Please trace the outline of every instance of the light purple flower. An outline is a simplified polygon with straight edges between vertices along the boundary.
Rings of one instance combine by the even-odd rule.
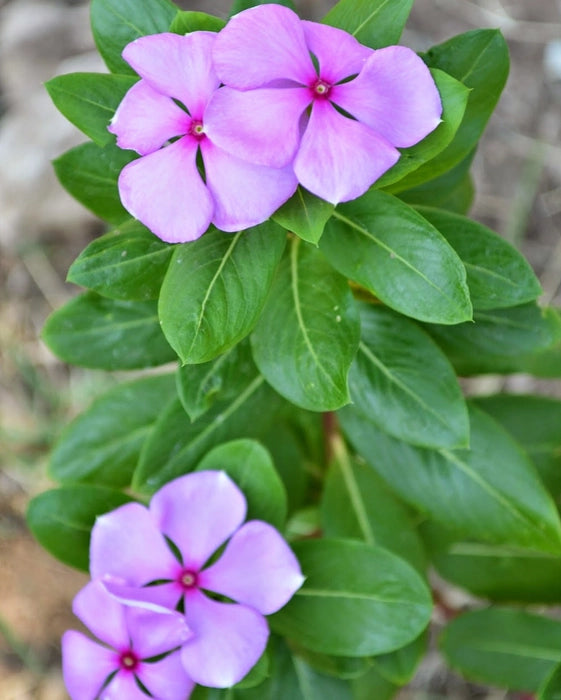
[[[296,189],[296,179],[290,167],[273,168],[246,162],[226,152],[215,143],[208,133],[209,121],[206,111],[207,105],[220,83],[212,67],[211,50],[217,35],[211,32],[195,32],[185,36],[167,33],[141,37],[124,47],[123,57],[142,78],[128,91],[116,112],[109,129],[117,138],[117,143],[121,148],[135,150],[143,157],[128,164],[119,176],[119,191],[124,207],[164,241],[173,243],[191,241],[201,236],[212,221],[219,229],[229,232],[241,230],[265,221]],[[204,180],[198,169],[198,153],[204,165]]]
[[[185,700],[193,689],[194,683],[187,675],[182,665],[179,652],[174,650],[186,641],[191,634],[182,615],[171,610],[156,612],[122,605],[108,593],[101,581],[94,581],[85,586],[75,597],[73,608],[75,614],[106,646],[100,645],[79,632],[71,630],[64,634],[62,643],[64,680],[72,700],[147,700],[148,696],[141,689],[136,680],[140,681],[156,700]],[[145,660],[171,652],[157,662]]]
[[[269,632],[265,617],[284,606],[303,582],[299,564],[281,535],[269,524],[259,521],[243,523],[246,515],[245,496],[224,472],[203,471],[189,474],[167,484],[154,495],[148,508],[136,503],[125,505],[97,520],[92,532],[90,554],[91,577],[103,579],[108,590],[120,600],[158,610],[162,605],[174,610],[182,600],[186,619],[193,636],[182,647],[181,658],[188,675],[196,682],[210,687],[229,687],[242,679],[258,660],[265,648]],[[220,602],[209,597],[204,591],[216,593],[236,602]],[[219,559],[208,561],[227,540],[227,544]],[[173,543],[181,555],[181,561],[173,554],[166,537]]]
[[[413,51],[405,47],[395,46],[373,50],[362,45],[346,32],[326,25],[301,20],[288,8],[273,4],[265,4],[244,11],[233,17],[218,36],[213,51],[216,72],[226,87],[214,94],[206,111],[210,121],[208,133],[213,142],[239,157],[261,164],[282,167],[291,162],[300,183],[313,193],[334,204],[356,198],[397,161],[400,155],[396,148],[413,146],[439,125],[442,109],[439,93],[427,67]]]

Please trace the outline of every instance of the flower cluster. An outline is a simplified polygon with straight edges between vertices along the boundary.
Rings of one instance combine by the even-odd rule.
[[[412,50],[397,45],[376,50],[364,46],[343,30],[301,19],[284,5],[264,4],[239,13],[218,33],[199,31],[184,36],[168,33],[142,37],[125,47],[123,57],[142,78],[126,94],[109,127],[120,147],[135,150],[142,156],[125,167],[119,178],[120,197],[127,210],[166,242],[183,242],[197,239],[211,224],[231,233],[263,222],[294,193],[298,183],[314,194],[334,204],[359,197],[400,158],[399,148],[413,146],[437,127],[442,111],[440,96],[427,67]]]
[[[212,687],[230,687],[242,679],[264,653],[269,633],[265,617],[284,606],[304,581],[298,562],[280,534],[270,524],[255,520],[244,523],[247,507],[244,495],[224,472],[204,471],[190,474],[168,483],[154,495],[148,507],[132,502],[98,518],[92,531],[90,555],[91,582],[75,597],[73,611],[106,647],[75,631],[67,631],[63,638],[63,675],[72,700],[147,700],[186,700],[196,683]]]

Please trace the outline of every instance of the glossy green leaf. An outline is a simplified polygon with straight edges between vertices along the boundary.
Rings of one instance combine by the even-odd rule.
[[[559,663],[547,677],[542,685],[539,689],[536,700],[561,700],[561,663]]]
[[[520,448],[499,424],[477,409],[470,407],[471,436],[470,450],[431,450],[412,446],[391,437],[377,428],[369,418],[361,414],[353,407],[348,407],[339,412],[343,429],[357,450],[375,470],[401,498],[461,536],[534,549],[559,555],[561,551],[561,525],[556,508],[537,475],[534,468]]]
[[[139,369],[161,365],[176,360],[176,355],[161,332],[155,302],[127,302],[107,299],[91,292],[76,297],[53,313],[47,320],[42,335],[44,341],[53,353],[66,362],[93,369],[122,370]]]
[[[170,26],[170,32],[184,35],[196,31],[207,31],[218,32],[225,26],[226,22],[222,19],[204,12],[192,11],[178,11]]]
[[[118,177],[123,167],[139,156],[132,151],[123,150],[114,145],[110,144],[102,148],[93,143],[88,142],[71,149],[53,161],[55,172],[61,184],[73,197],[99,217],[113,224],[120,224],[130,219],[130,215],[121,204],[118,189]]]
[[[400,686],[406,685],[412,679],[421,660],[427,651],[428,635],[426,630],[414,640],[405,646],[393,652],[371,658],[371,662],[381,675],[388,679],[390,682]]]
[[[287,513],[287,500],[285,488],[278,474],[268,451],[258,441],[247,439],[238,439],[219,445],[206,454],[197,467],[197,471],[206,470],[225,471],[241,489],[246,497],[248,505],[247,520],[263,520],[270,523],[279,530],[283,529]]]
[[[358,344],[360,328],[358,314],[346,280],[332,269],[319,250],[295,237],[290,242],[290,247],[279,268],[267,305],[251,339],[255,362],[266,379],[280,394],[296,405],[315,411],[326,411],[336,409],[348,402],[347,375]]]
[[[413,4],[413,0],[340,0],[323,19],[324,23],[343,29],[356,37],[359,42],[373,48],[377,48],[397,44]]]
[[[371,190],[359,199],[339,206],[327,224],[319,247],[336,269],[374,294],[390,307],[406,315],[417,319],[448,324],[454,324],[471,319],[471,309],[465,269],[456,253],[437,230],[410,207],[387,193]]]
[[[72,264],[68,273],[67,280],[92,290],[99,294],[114,299],[136,301],[157,299],[173,251],[173,247],[161,241],[138,221],[130,220],[112,231],[92,241]]]
[[[100,486],[80,484],[43,492],[30,501],[26,516],[28,525],[32,533],[41,545],[54,556],[66,564],[85,571],[89,569],[89,547],[90,533],[97,516],[114,509],[132,500],[129,496],[118,491]]]
[[[324,534],[328,537],[339,537],[359,539],[369,544],[383,547],[400,556],[422,573],[426,567],[426,559],[422,542],[413,526],[412,519],[406,508],[394,497],[380,478],[371,468],[341,454],[330,466],[327,477],[321,505],[321,523]]]
[[[92,482],[117,488],[128,486],[139,457],[142,446],[152,426],[175,392],[174,374],[147,377],[116,386],[95,400],[90,407],[67,426],[55,446],[51,456],[49,467],[50,475],[56,480],[62,482]]]
[[[317,652],[347,656],[364,656],[389,652],[415,639],[427,625],[431,612],[431,600],[429,591],[421,578],[407,563],[384,549],[354,540],[336,539],[318,539],[294,543],[293,548],[300,561],[306,581],[284,608],[268,619],[274,631],[296,638],[300,644]]]
[[[373,666],[362,676],[352,681],[353,695],[354,700],[373,700],[374,697],[377,700],[390,700],[395,697],[400,687],[391,682],[380,673],[377,668]]]
[[[356,358],[349,376],[351,398],[357,409],[366,415],[382,429],[401,440],[425,447],[466,447],[469,443],[469,425],[466,406],[454,372],[447,358],[430,337],[420,329],[418,325],[384,307],[361,304],[361,340]]]
[[[58,110],[72,123],[97,144],[102,147],[114,141],[115,137],[109,132],[107,128],[118,106],[125,94],[137,80],[135,76],[93,73],[72,73],[58,76],[45,83],[45,87]]]
[[[170,344],[186,364],[207,362],[233,346],[251,331],[265,303],[275,271],[285,245],[286,233],[281,227],[271,222],[265,222],[259,226],[231,235],[212,228],[196,241],[176,246],[160,293],[159,312],[163,330]]]
[[[121,54],[126,45],[141,36],[156,34],[168,31],[170,26],[176,15],[178,8],[168,0],[144,0],[140,3],[136,0],[91,0],[91,22],[94,39],[100,53],[111,72],[116,73],[134,73],[129,65],[122,59]]]
[[[288,231],[296,234],[304,240],[317,245],[322,234],[326,223],[334,211],[334,205],[319,198],[299,186],[294,195],[279,209],[272,215],[272,219]]]
[[[369,668],[371,664],[371,657],[350,657],[329,655],[311,651],[297,644],[294,640],[290,640],[291,648],[295,654],[306,662],[311,668],[320,673],[348,680],[356,678],[364,674]]]
[[[509,243],[491,230],[475,221],[459,215],[428,207],[417,207],[418,211],[442,234],[458,254],[466,268],[468,285],[473,306],[477,310],[485,310],[516,306],[536,299],[542,292],[539,282],[531,267],[524,257]]]
[[[230,15],[233,15],[250,8],[253,7],[264,4],[269,4],[273,3],[273,0],[234,0],[230,11]],[[295,6],[293,0],[274,0],[274,4],[279,4],[288,7],[293,10],[295,10]]]
[[[440,647],[450,665],[469,679],[517,690],[534,691],[540,687],[545,679],[561,661],[561,622],[514,609],[489,608],[464,614],[452,621],[445,629],[440,641]]]

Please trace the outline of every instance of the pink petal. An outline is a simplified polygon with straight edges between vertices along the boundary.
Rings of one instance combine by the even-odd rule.
[[[361,44],[351,35],[343,30],[315,22],[303,21],[305,37],[309,49],[318,59],[320,77],[328,83],[334,84],[360,72],[373,50]]]
[[[311,101],[308,89],[296,88],[271,88],[241,92],[227,88],[222,88],[215,93],[208,106],[204,116],[205,132],[211,141],[228,152],[242,159],[252,163],[277,167],[282,167],[292,162],[300,140],[300,121],[303,113]]]
[[[299,182],[312,193],[334,204],[350,200],[362,195],[370,186],[377,179],[397,161],[400,155],[388,142],[361,123],[345,117],[338,113],[327,100],[316,100],[294,166]]]
[[[118,656],[112,651],[101,646],[89,639],[79,632],[70,629],[62,636],[62,666],[64,681],[71,700],[95,700],[107,677],[118,668]]]
[[[154,663],[143,663],[137,674],[140,680],[157,700],[187,700],[191,693],[195,684],[188,676],[183,667],[180,652],[177,651]]]
[[[187,136],[160,150],[129,163],[122,171],[119,178],[119,192],[124,207],[161,239],[170,243],[181,243],[197,239],[206,231],[212,218],[213,204],[209,193],[197,169],[196,158],[198,143],[194,137]]]
[[[411,49],[401,46],[389,46],[375,51],[367,61],[363,70],[355,80],[334,87],[330,95],[330,99],[397,147],[409,147],[421,140],[438,126],[442,111],[442,107],[439,93],[428,69],[421,59]]]
[[[189,625],[194,631],[194,637],[184,645],[181,651],[183,665],[189,675],[196,683],[212,687],[229,687],[240,681],[256,663],[264,651],[267,643],[269,631],[265,618],[252,609],[241,605],[215,602],[198,591],[194,590],[186,596],[186,615]]]
[[[153,518],[147,508],[137,503],[129,503],[98,518],[93,528],[90,545],[90,570],[92,578],[101,578],[108,575],[120,578],[131,585],[140,586],[151,581],[170,577],[178,563],[168,547]]]
[[[129,634],[123,606],[108,593],[100,580],[89,582],[75,597],[73,603],[73,612],[92,633],[100,640],[117,650],[121,650],[127,647],[129,643]],[[103,610],[103,615],[100,615],[100,610]]]
[[[183,36],[170,33],[164,33],[141,37],[126,46],[122,55],[132,68],[156,90],[164,95],[178,99],[185,105],[193,118],[200,119],[211,95],[220,85],[212,64],[212,47],[216,38],[216,33],[199,31]]]
[[[180,646],[193,636],[187,625],[184,614],[170,610],[156,612],[133,606],[125,606],[125,611],[132,647],[141,659],[148,659],[171,651]]]
[[[264,615],[274,613],[286,604],[303,583],[304,579],[298,561],[285,541],[275,528],[265,522],[251,521],[241,527],[233,536],[218,561],[199,575],[199,587],[227,596],[235,601],[251,606]]]
[[[184,567],[198,570],[223,542],[233,534],[245,519],[246,511],[246,501],[243,494],[225,472],[211,471],[201,471],[192,473],[171,481],[154,494],[150,504],[150,510],[159,527],[174,543],[182,554]]]
[[[282,169],[275,169],[259,165],[253,165],[230,155],[207,140],[201,146],[207,179],[207,186],[214,200],[215,208],[212,222],[219,229],[230,232],[243,230],[263,222],[293,194],[297,186],[297,181],[292,168],[288,166]]]
[[[154,612],[164,612],[170,610],[175,611],[178,603],[183,595],[183,589],[176,581],[161,584],[142,587],[130,586],[124,584],[122,579],[113,579],[109,577],[104,577],[103,584],[110,595],[124,605],[134,606]],[[178,566],[177,575],[181,573],[182,567]]]
[[[147,700],[148,696],[140,689],[136,681],[133,673],[129,671],[120,671],[112,680],[101,694],[99,700]]]
[[[213,54],[216,71],[222,82],[231,87],[244,90],[265,86],[273,80],[288,79],[306,85],[315,77],[316,73],[306,44],[302,22],[294,12],[287,8],[276,4],[265,4],[244,11],[232,17],[224,29],[219,33],[213,49]]]
[[[117,145],[121,148],[134,150],[143,155],[153,152],[165,144],[171,137],[187,134],[192,120],[188,114],[177,106],[171,99],[152,89],[146,81],[141,80],[128,91],[119,106],[108,129],[112,133],[117,136]]]

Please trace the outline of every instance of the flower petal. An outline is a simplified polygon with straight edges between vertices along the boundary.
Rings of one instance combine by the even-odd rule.
[[[190,696],[195,684],[188,676],[182,665],[180,652],[177,651],[154,663],[143,663],[137,673],[140,680],[157,700],[185,700]]]
[[[107,677],[118,668],[118,657],[113,651],[101,646],[89,639],[79,632],[71,630],[64,633],[62,640],[62,668],[65,685],[72,700],[95,700]]]
[[[317,57],[319,64],[319,72],[322,79],[329,83],[334,84],[360,72],[368,58],[374,51],[358,42],[352,35],[340,29],[323,24],[303,20],[304,33],[309,50]]]
[[[89,583],[77,593],[74,599],[72,608],[74,613],[82,622],[99,640],[120,651],[129,645],[129,634],[123,606],[108,593],[101,581],[97,580]],[[103,610],[103,615],[98,614]]]
[[[179,549],[183,557],[183,567],[198,570],[223,542],[231,536],[244,521],[246,513],[246,501],[243,494],[225,472],[213,471],[202,471],[192,473],[169,482],[153,495],[150,505],[150,510],[161,531],[167,535]]]
[[[99,700],[147,700],[148,696],[141,690],[136,681],[134,675],[131,671],[119,671],[100,695]]]
[[[172,554],[148,509],[137,503],[130,503],[99,517],[92,530],[90,545],[90,572],[93,579],[101,578],[107,575],[118,577],[129,584],[139,586],[154,580],[165,579],[175,571],[178,562]]]
[[[304,581],[298,561],[285,541],[275,528],[265,522],[251,521],[241,527],[233,536],[218,561],[199,575],[199,587],[227,596],[237,602],[250,606],[265,615],[272,614],[284,606],[301,586]]]
[[[213,49],[213,54],[216,71],[222,82],[231,87],[244,90],[261,87],[274,80],[289,79],[305,85],[315,78],[316,73],[305,40],[302,22],[292,10],[276,4],[264,4],[244,11],[232,17],[224,29],[219,33]]]
[[[269,168],[265,166],[251,164],[232,156],[207,140],[201,146],[207,179],[207,186],[214,200],[215,208],[212,222],[218,228],[226,232],[240,231],[263,222],[293,194],[297,186],[297,180],[291,166],[280,169]]]
[[[295,172],[300,183],[314,194],[334,204],[354,199],[364,193],[372,183],[376,180],[397,161],[400,155],[388,142],[361,123],[345,117],[338,113],[329,102],[317,100],[314,104],[309,122],[294,164]]]
[[[267,643],[269,632],[265,618],[252,609],[242,605],[215,602],[198,591],[194,590],[186,596],[186,615],[189,625],[194,631],[194,637],[183,646],[181,652],[183,665],[189,675],[195,682],[212,687],[229,687],[240,681],[256,663],[264,651]]]
[[[126,94],[119,106],[108,129],[112,133],[117,136],[117,145],[121,148],[134,150],[143,155],[153,152],[163,146],[171,137],[187,134],[192,120],[189,115],[175,104],[173,100],[152,89],[146,81],[140,80]]]
[[[141,587],[133,586],[129,586],[121,579],[110,577],[104,577],[102,582],[107,591],[118,601],[124,605],[134,606],[155,612],[164,612],[168,610],[175,611],[178,603],[183,595],[183,590],[179,584],[175,581],[168,583]],[[178,576],[182,570],[182,567],[178,567]]]
[[[159,612],[155,612],[134,606],[126,606],[125,611],[132,647],[141,659],[151,658],[170,651],[180,646],[192,637],[192,633],[188,627],[183,614],[170,610]]]
[[[216,33],[199,31],[183,36],[171,33],[163,33],[140,37],[126,46],[122,55],[132,68],[156,90],[164,95],[180,100],[187,108],[193,118],[200,119],[211,95],[220,85],[212,64],[212,47],[216,38]]]
[[[198,239],[207,229],[211,220],[213,209],[212,199],[197,169],[196,158],[198,143],[194,137],[187,136],[162,149],[129,163],[122,171],[119,178],[119,192],[124,207],[161,239],[170,243],[180,243]]]
[[[311,100],[308,90],[300,87],[286,88],[270,88],[242,92],[224,87],[216,92],[209,103],[204,118],[205,132],[211,141],[228,152],[248,162],[275,167],[282,167],[292,162],[300,140],[300,120]]]
[[[421,140],[438,126],[442,112],[440,96],[429,70],[422,60],[411,49],[400,46],[389,46],[375,51],[367,61],[363,69],[356,79],[334,87],[330,95],[330,99],[397,147],[409,147]]]

